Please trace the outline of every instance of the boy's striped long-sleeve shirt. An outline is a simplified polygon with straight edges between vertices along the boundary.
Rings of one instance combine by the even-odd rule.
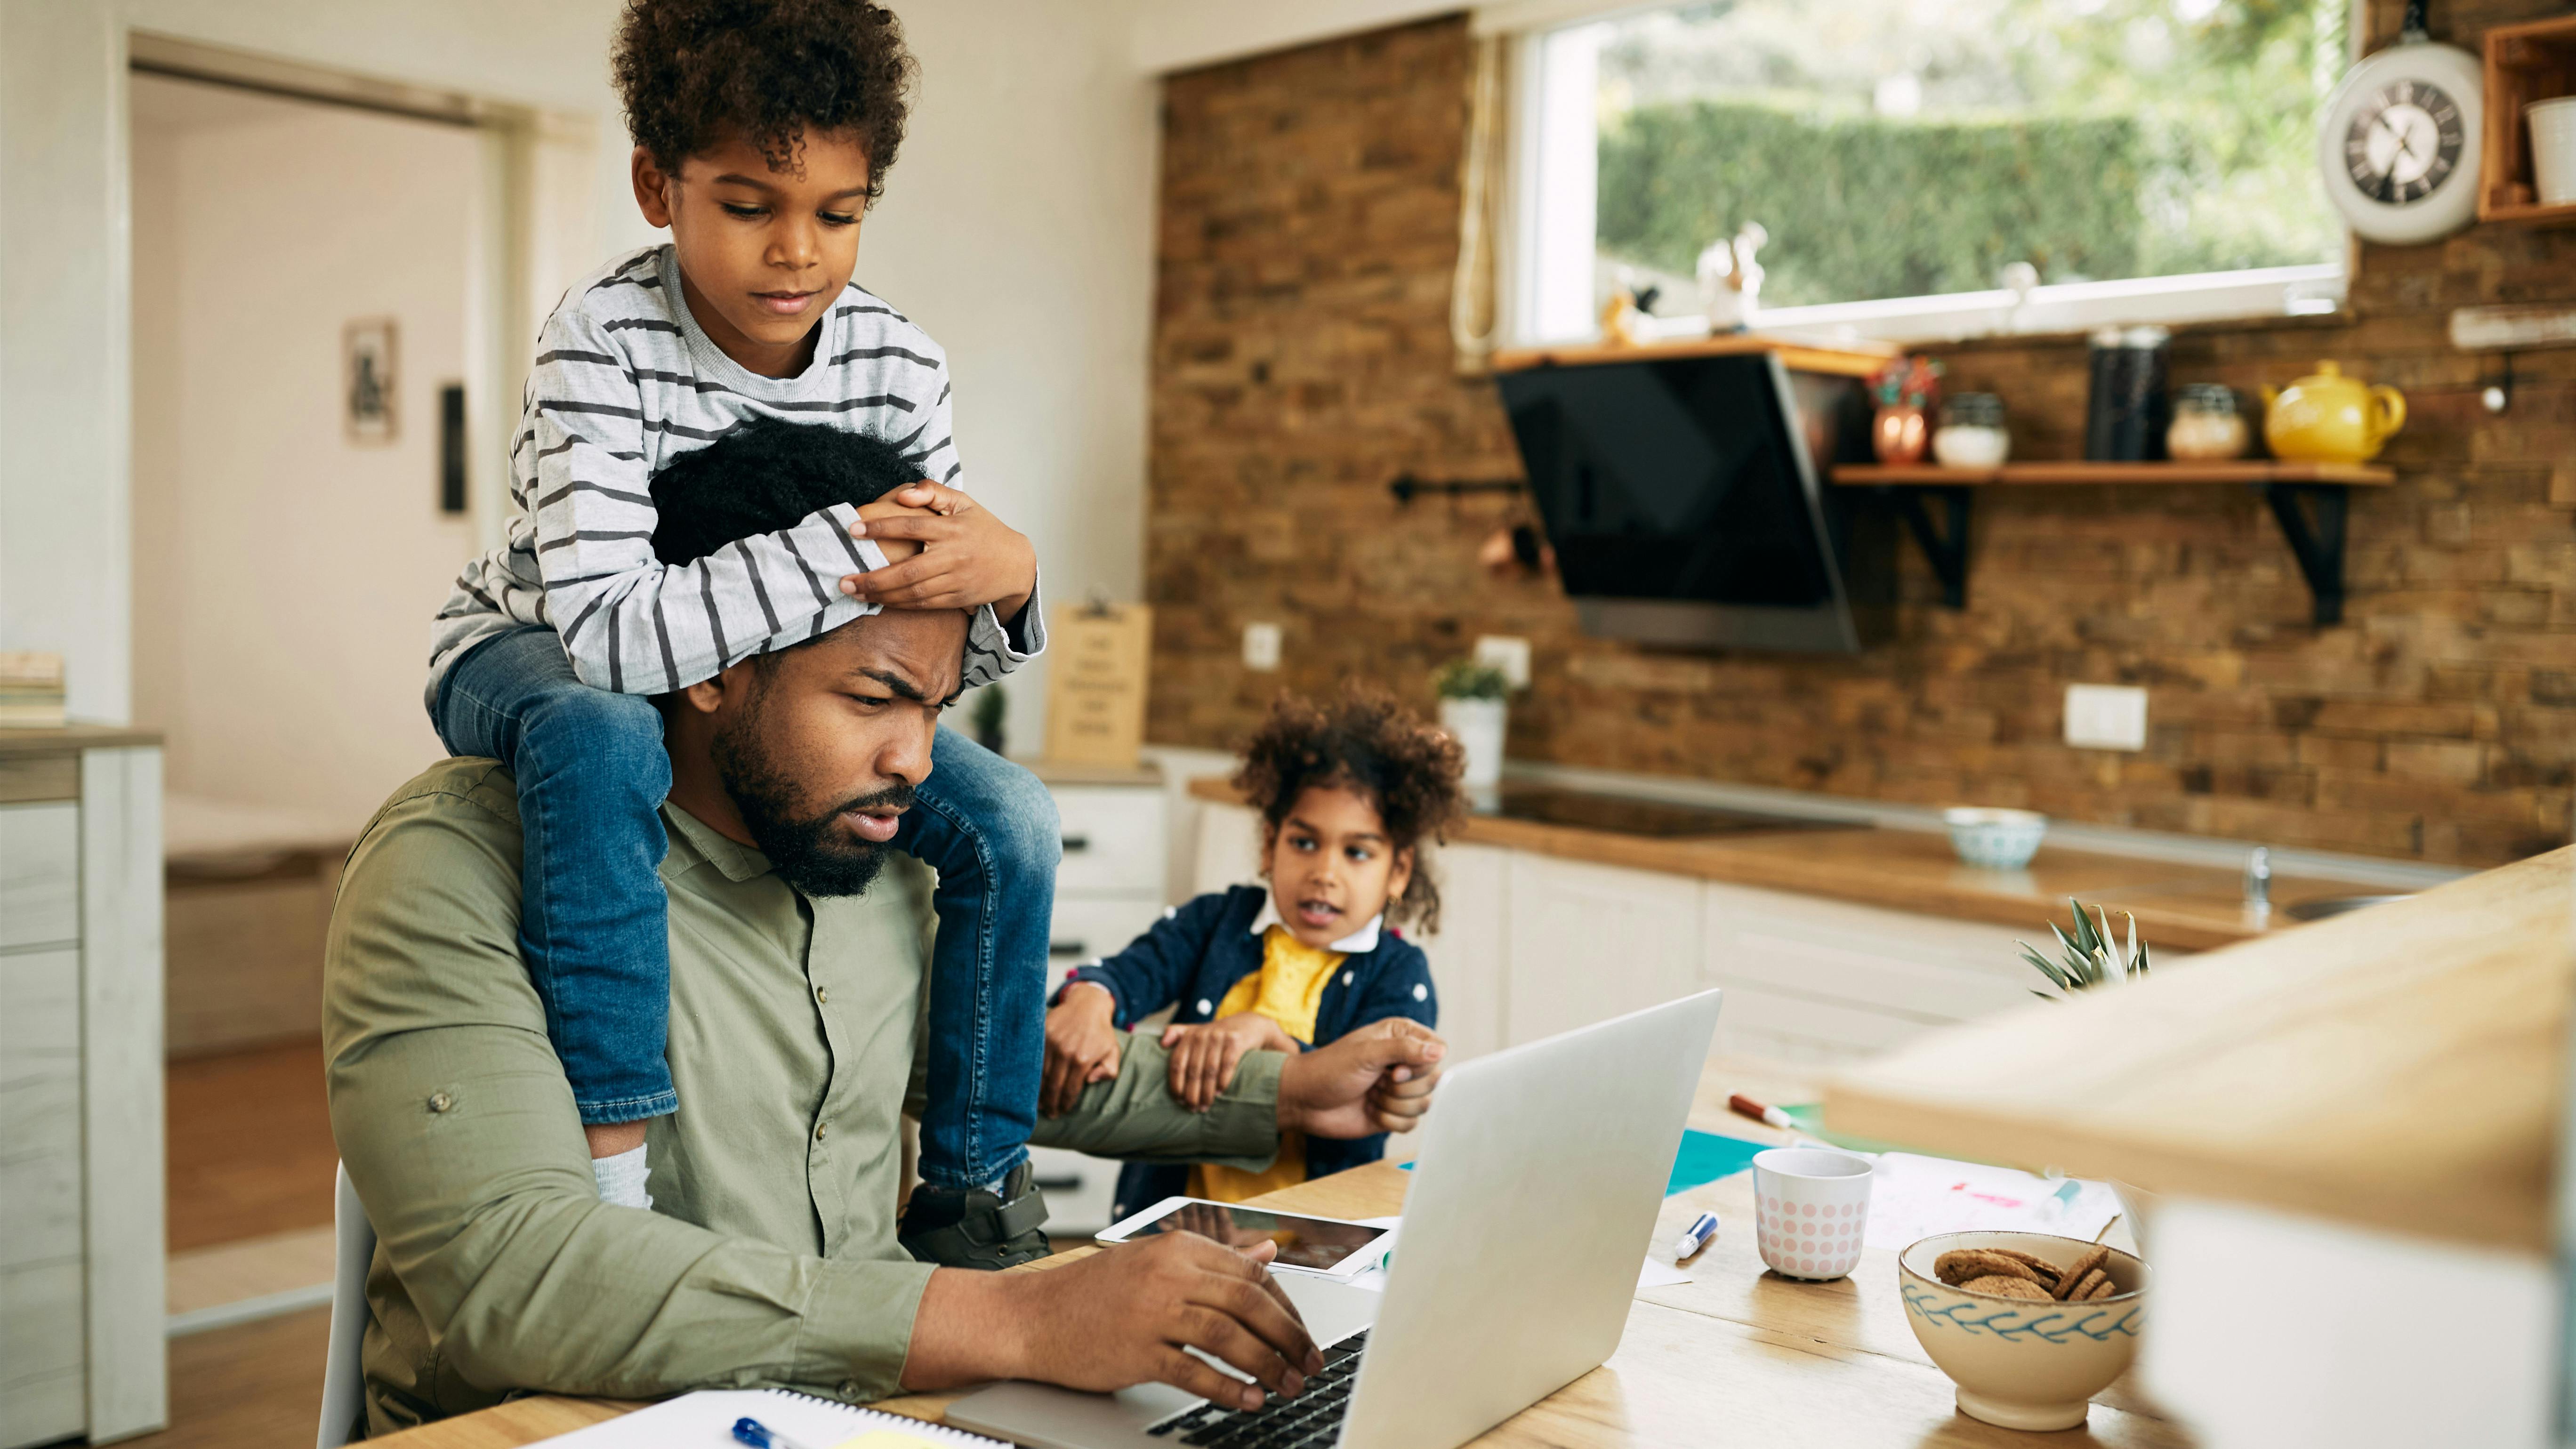
[[[555,627],[581,680],[601,689],[645,695],[686,688],[753,654],[802,642],[876,609],[839,593],[838,578],[885,564],[874,543],[848,536],[857,509],[835,504],[778,533],[744,539],[690,565],[663,566],[650,544],[657,519],[648,480],[667,462],[760,415],[832,424],[884,438],[919,464],[926,479],[964,486],[951,430],[950,383],[943,352],[919,327],[853,284],[827,313],[812,363],[796,378],[763,378],[727,358],[701,330],[683,300],[675,252],[666,244],[620,258],[572,289],[543,327],[511,456],[513,511],[504,545],[468,564],[434,626],[429,700],[454,662],[479,642],[521,623]],[[1042,610],[1034,590],[1020,620],[1007,629],[987,605],[970,622],[964,684],[984,685],[1044,649]]]

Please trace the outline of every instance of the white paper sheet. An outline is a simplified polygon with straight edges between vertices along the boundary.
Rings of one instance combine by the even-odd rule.
[[[2023,1231],[2091,1239],[2121,1210],[2116,1196],[2105,1183],[2078,1179],[2050,1179],[2015,1170],[1890,1151],[1877,1159],[1865,1241],[1869,1247],[1899,1251],[1924,1237],[1945,1232],[1980,1230]]]

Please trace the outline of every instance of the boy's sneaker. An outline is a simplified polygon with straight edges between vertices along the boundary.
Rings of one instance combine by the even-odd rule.
[[[1025,1161],[1004,1178],[1001,1191],[938,1188],[925,1183],[915,1188],[898,1224],[898,1244],[916,1260],[942,1266],[991,1270],[1011,1267],[1052,1253],[1043,1227],[1049,1212],[1035,1184],[1033,1166]]]

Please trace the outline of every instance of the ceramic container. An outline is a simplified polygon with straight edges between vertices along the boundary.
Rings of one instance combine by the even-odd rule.
[[[1948,398],[1941,407],[1939,424],[1930,439],[1934,458],[1945,467],[1988,468],[2001,466],[2009,457],[2010,443],[2002,400],[1989,393],[1960,393]]]
[[[1917,406],[1898,404],[1879,406],[1874,417],[1873,444],[1875,453],[1881,463],[1893,465],[1913,464],[1922,460],[1929,438],[1929,429],[1924,410]]]
[[[2137,1352],[2149,1279],[2147,1265],[2133,1255],[2113,1249],[2104,1267],[2115,1288],[2113,1296],[2077,1304],[2036,1301],[1970,1292],[1940,1282],[1933,1269],[1940,1254],[1962,1248],[2011,1248],[2065,1267],[2092,1247],[2078,1239],[2022,1232],[1963,1232],[1932,1236],[1910,1246],[1899,1256],[1898,1283],[1909,1325],[1928,1356],[1955,1382],[1957,1408],[1971,1417],[2012,1430],[2043,1431],[2073,1428],[2086,1422],[2090,1400],[2128,1370]]]
[[[1873,1170],[1871,1161],[1853,1154],[1822,1148],[1773,1148],[1757,1154],[1753,1159],[1757,1248],[1764,1263],[1782,1276],[1821,1281],[1846,1276],[1862,1254]]]
[[[2275,456],[2290,460],[2345,463],[2363,463],[2376,455],[2387,438],[2403,427],[2408,412],[2403,394],[2391,386],[2368,386],[2343,374],[2337,362],[2320,361],[2316,373],[2301,378],[2286,389],[2264,389],[2267,405],[2265,436]]]
[[[1466,757],[1463,783],[1471,790],[1490,788],[1499,784],[1507,722],[1507,702],[1497,699],[1447,698],[1440,700],[1441,726],[1459,741]]]
[[[2576,202],[2576,97],[2561,97],[2530,103],[2524,108],[2530,135],[2534,188],[2539,204],[2555,206]]]
[[[1955,852],[1967,866],[1993,870],[2019,870],[2027,865],[2044,839],[2048,823],[2046,815],[2019,809],[1955,808],[1944,811],[1944,820]]]

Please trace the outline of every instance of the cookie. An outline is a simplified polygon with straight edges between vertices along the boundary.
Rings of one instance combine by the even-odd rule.
[[[2109,1257],[2109,1248],[2098,1244],[2089,1248],[2070,1266],[2061,1270],[2056,1287],[2056,1296],[2062,1299],[2074,1299],[2080,1297],[2079,1290],[2088,1286],[2084,1282],[2087,1275],[2099,1270]]]
[[[2066,1301],[2084,1301],[2092,1297],[2096,1289],[2109,1283],[2108,1275],[2096,1267],[2089,1269],[2059,1296]]]
[[[2032,1301],[2050,1301],[2050,1294],[2046,1289],[2027,1278],[1997,1274],[1975,1278],[1957,1286],[1964,1291]]]
[[[2092,1288],[2084,1297],[2088,1300],[2096,1300],[2111,1297],[2118,1291],[2117,1287],[2105,1274],[2101,1282]]]
[[[1982,1249],[1961,1249],[1941,1254],[1935,1261],[1935,1276],[1948,1285],[1962,1286],[1972,1279],[1994,1276],[2017,1278],[2047,1291],[2053,1286],[2050,1280],[2044,1280],[2036,1270],[2013,1257]]]

